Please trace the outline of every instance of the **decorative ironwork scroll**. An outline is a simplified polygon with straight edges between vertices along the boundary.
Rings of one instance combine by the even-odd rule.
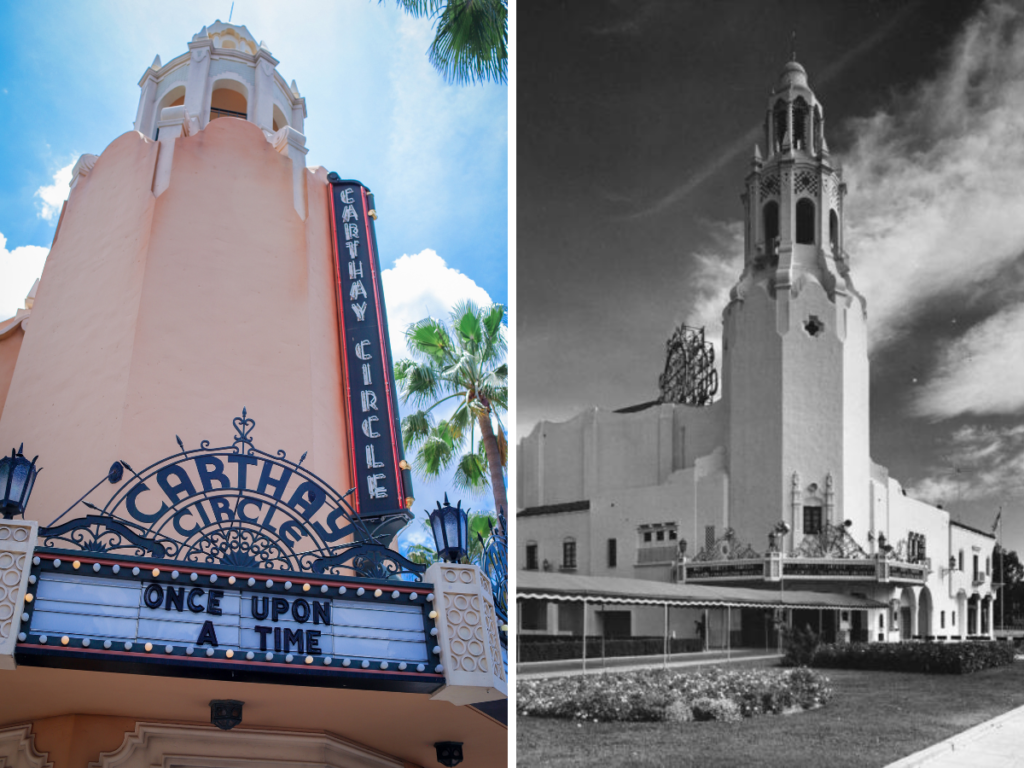
[[[502,624],[508,624],[508,548],[507,521],[503,510],[499,509],[497,513],[498,525],[490,527],[490,533],[486,540],[477,534],[482,546],[482,553],[477,564],[481,567],[491,584],[496,614]]]
[[[354,490],[341,494],[302,465],[305,452],[297,463],[288,460],[284,450],[271,454],[255,448],[252,436],[255,422],[243,408],[241,417],[233,420],[235,435],[230,445],[211,449],[209,440],[202,440],[198,449],[186,449],[180,438],[176,438],[180,451],[137,472],[123,461],[118,463],[131,474],[128,481],[116,490],[102,507],[82,498],[38,535],[43,548],[151,558],[194,566],[220,565],[245,570],[264,570],[420,581],[425,567],[388,548],[379,531],[353,511],[348,500]],[[94,512],[61,522],[81,504]],[[104,479],[115,485],[123,478],[111,470]]]
[[[846,526],[842,525],[837,526],[825,520],[821,534],[807,534],[801,543],[791,553],[792,557],[821,558],[863,559],[869,557],[864,550],[849,533]]]
[[[731,528],[727,528],[721,537],[717,539],[711,547],[706,546],[693,558],[693,562],[711,562],[733,560],[741,560],[762,558],[761,554],[757,552],[748,544],[737,542],[735,530]]]
[[[705,406],[710,404],[718,390],[718,374],[714,367],[714,346],[705,340],[704,329],[680,325],[666,344],[666,362],[664,371],[659,378],[659,403],[676,403],[694,406]]]

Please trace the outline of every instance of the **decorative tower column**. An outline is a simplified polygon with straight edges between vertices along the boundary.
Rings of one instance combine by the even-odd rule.
[[[745,222],[744,269],[724,313],[723,393],[729,409],[730,518],[742,537],[758,541],[781,519],[802,515],[804,505],[818,507],[816,488],[831,488],[829,515],[836,524],[851,518],[864,534],[869,526],[868,372],[865,303],[851,284],[849,258],[843,248],[843,199],[846,189],[825,143],[823,109],[809,85],[806,70],[794,60],[787,63],[768,101],[764,132],[764,154],[756,147],[744,190]],[[804,485],[794,489],[791,479],[797,475]],[[799,520],[795,520],[794,531],[803,530]]]

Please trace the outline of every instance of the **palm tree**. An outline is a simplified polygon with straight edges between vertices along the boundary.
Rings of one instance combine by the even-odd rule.
[[[429,61],[447,82],[459,85],[492,81],[507,84],[507,0],[395,0],[399,7],[414,17],[429,17],[435,19],[435,38],[429,49]]]
[[[407,345],[413,358],[399,361],[395,366],[395,376],[403,402],[417,405],[420,409],[404,419],[402,425],[404,443],[411,449],[418,447],[415,464],[418,472],[426,477],[436,477],[455,464],[454,485],[459,488],[475,490],[490,484],[496,509],[508,510],[504,476],[508,455],[507,441],[500,414],[508,408],[508,367],[505,361],[506,345],[504,324],[505,308],[499,304],[481,309],[467,301],[456,305],[450,314],[450,325],[431,317],[411,325],[406,332]],[[444,403],[454,404],[456,410],[446,419],[436,420],[432,412]]]

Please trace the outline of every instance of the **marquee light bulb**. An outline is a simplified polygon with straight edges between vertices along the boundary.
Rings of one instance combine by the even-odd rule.
[[[377,598],[381,597],[383,593],[381,589],[377,588],[374,592],[374,597]]]
[[[64,635],[61,639],[61,643],[63,646],[67,646],[69,644],[70,640],[69,636]]]
[[[229,648],[226,652],[226,657],[230,659],[234,657],[234,651],[230,649]]]
[[[33,601],[34,597],[31,593],[27,593],[24,598],[26,603],[30,603]]]
[[[153,577],[155,578],[159,577],[161,571],[157,568],[153,568],[151,572]]]
[[[73,562],[73,568],[76,570],[80,569],[81,564],[80,561],[76,560],[74,561]]]
[[[303,591],[306,592],[310,591],[310,584],[306,583],[303,586]]]

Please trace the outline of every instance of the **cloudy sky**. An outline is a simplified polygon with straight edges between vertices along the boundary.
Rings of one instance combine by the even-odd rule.
[[[679,322],[705,326],[717,338],[728,289],[739,275],[742,256],[740,194],[769,93],[789,55],[794,31],[796,51],[824,108],[828,143],[847,180],[846,239],[855,283],[868,300],[872,371],[872,454],[916,495],[943,504],[964,522],[988,530],[1003,504],[1005,542],[1014,549],[1024,547],[1024,46],[1024,3],[940,0],[640,2],[559,3],[527,1],[518,8],[532,23],[519,34],[518,79],[517,425],[522,436],[541,418],[563,419],[588,406],[615,408],[655,399],[665,341]]]
[[[235,0],[232,22],[245,25],[257,40],[263,40],[280,63],[278,70],[289,82],[294,78],[307,101],[307,162],[360,180],[373,189],[380,214],[377,229],[395,357],[402,356],[404,327],[426,315],[443,316],[459,298],[508,304],[507,238],[507,87],[499,86],[448,87],[427,63],[426,52],[432,37],[429,21],[412,19],[387,4],[357,0],[288,3]],[[232,2],[137,3],[5,3],[0,10],[0,112],[4,117],[4,142],[0,143],[0,319],[13,316],[42,267],[67,190],[71,167],[82,153],[98,153],[133,125],[139,98],[138,80],[158,53],[164,63],[185,52],[193,34],[217,18],[227,21]],[[417,511],[441,496],[446,483],[416,483]],[[493,507],[489,493],[466,501],[476,509]]]

